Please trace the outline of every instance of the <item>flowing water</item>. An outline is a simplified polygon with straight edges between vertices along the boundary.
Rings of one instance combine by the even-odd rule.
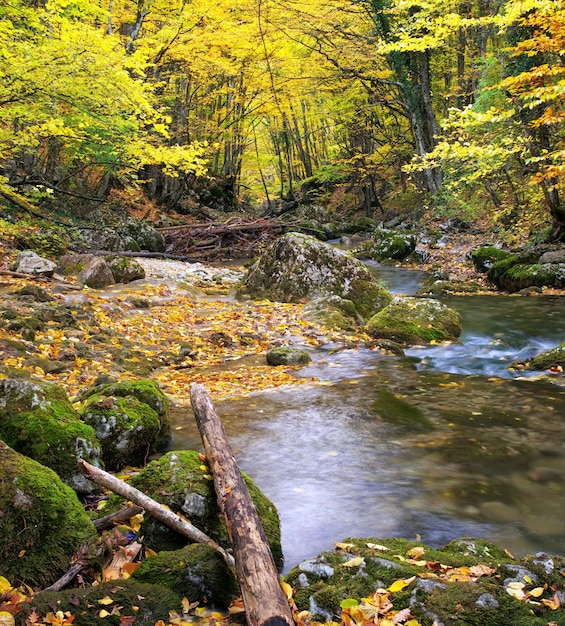
[[[240,465],[279,509],[286,569],[348,537],[420,536],[423,542],[437,547],[452,539],[469,535],[487,538],[517,554],[540,551],[565,553],[565,394],[564,379],[545,380],[525,379],[522,372],[507,369],[509,364],[556,345],[565,338],[564,300],[547,297],[464,296],[443,299],[462,313],[464,330],[460,344],[409,349],[405,357],[393,357],[371,350],[312,351],[313,362],[297,375],[319,378],[322,384],[279,390],[242,399],[215,403]],[[201,448],[200,440],[189,409],[178,410],[172,449]],[[407,270],[373,268],[394,293],[414,293],[422,276]],[[420,419],[411,423],[389,421],[405,409]]]

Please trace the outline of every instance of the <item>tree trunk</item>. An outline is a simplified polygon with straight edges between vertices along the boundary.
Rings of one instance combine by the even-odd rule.
[[[279,576],[259,518],[231,449],[227,436],[206,389],[200,385],[194,383],[191,387],[190,397],[196,420],[205,449],[208,465],[213,476],[218,503],[223,514],[235,557],[236,573],[242,593],[248,626],[294,626],[290,607],[279,581]]]

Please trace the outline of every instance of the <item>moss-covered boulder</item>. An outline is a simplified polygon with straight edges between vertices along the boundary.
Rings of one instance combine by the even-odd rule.
[[[78,491],[91,491],[92,485],[77,471],[77,459],[82,458],[94,465],[100,465],[100,444],[92,427],[82,422],[63,389],[56,384],[22,379],[7,378],[0,381],[0,437],[15,450],[39,462],[55,471],[62,480]]]
[[[138,474],[132,477],[130,484],[171,509],[187,517],[197,527],[227,549],[230,545],[222,515],[218,506],[212,478],[208,468],[199,457],[197,451],[185,451],[169,452],[159,459],[151,462]],[[244,474],[244,478],[264,529],[270,547],[277,565],[282,566],[283,559],[280,541],[280,522],[276,508],[254,484],[252,480]],[[150,517],[143,522],[141,532],[147,545],[155,551],[179,549],[187,544],[187,540],[173,530]],[[120,500],[113,496],[109,506],[118,506]]]
[[[543,264],[537,263],[532,265],[520,264],[516,264],[511,267],[498,278],[497,285],[501,288],[511,292],[515,292],[532,287],[546,287],[560,289],[565,288],[565,263],[549,263]]]
[[[246,296],[271,299],[286,302],[302,302],[313,298],[335,294],[354,303],[357,311],[365,319],[385,307],[393,299],[388,291],[380,284],[365,265],[347,253],[319,241],[312,237],[297,233],[288,233],[275,241],[248,270],[238,290],[240,297]]]
[[[391,304],[371,318],[365,327],[368,334],[373,337],[380,337],[393,340],[406,345],[435,341],[456,340],[462,332],[461,318],[458,312],[448,307],[444,304],[434,299],[406,297],[396,297]]]
[[[172,429],[170,413],[170,403],[168,398],[156,382],[150,379],[139,379],[135,380],[106,382],[94,386],[84,392],[81,396],[82,401],[86,400],[96,394],[107,397],[112,396],[122,397],[129,396],[133,396],[143,403],[147,405],[156,412],[159,418],[160,426],[160,430],[154,445],[155,449],[160,450],[164,449],[170,441]]]
[[[266,354],[266,359],[268,364],[272,366],[278,366],[283,365],[294,366],[305,365],[311,362],[311,358],[307,351],[298,348],[290,347],[280,347],[269,350]]]
[[[33,611],[40,619],[51,613],[56,615],[58,611],[73,616],[72,625],[77,626],[92,626],[97,623],[107,626],[122,626],[126,624],[135,624],[135,626],[154,626],[158,623],[169,623],[169,612],[173,611],[180,615],[182,611],[182,597],[162,585],[141,583],[130,578],[126,580],[111,581],[92,587],[64,590],[60,592],[50,592],[39,594],[22,606],[22,610],[16,617],[17,626],[30,625],[29,616]],[[106,613],[102,617],[100,614],[103,609]],[[51,621],[52,624],[62,623],[58,621]],[[41,619],[40,623],[48,623]]]
[[[140,401],[134,396],[92,395],[80,409],[84,422],[93,428],[101,446],[101,457],[107,469],[117,471],[128,465],[141,466],[157,439],[161,426],[158,414],[148,405]]]
[[[74,554],[96,540],[97,532],[73,490],[62,482],[52,470],[10,448],[5,442],[0,442],[0,574],[13,583],[24,582],[32,586],[46,586],[54,582],[68,569]]]
[[[513,255],[508,251],[504,250],[495,246],[483,246],[471,252],[471,258],[475,267],[478,272],[485,273],[492,268],[493,264],[507,258]]]
[[[127,283],[145,278],[145,270],[138,261],[132,258],[118,255],[119,256],[110,256],[106,258],[106,262],[110,268],[113,276],[116,283]]]
[[[216,550],[200,544],[191,544],[183,548],[175,551],[164,551],[143,561],[133,574],[133,578],[143,583],[160,584],[192,602],[209,603],[226,607],[239,594],[239,587],[233,574],[226,566],[222,557]]]
[[[394,230],[378,229],[375,233],[374,241],[363,245],[357,252],[357,256],[374,259],[380,261],[392,260],[401,261],[409,257],[411,253],[415,250],[417,241],[415,233],[398,231]]]
[[[153,252],[165,252],[165,241],[163,235],[153,227],[147,223],[128,217],[125,223],[118,230],[126,250],[134,250],[132,251],[147,250]]]
[[[58,271],[65,276],[76,276],[77,283],[96,289],[106,287],[116,282],[109,266],[103,258],[90,254],[73,254],[64,256],[59,260]]]
[[[458,623],[464,626],[545,626],[549,623],[561,623],[562,617],[551,605],[555,585],[562,587],[559,578],[565,559],[542,554],[515,560],[509,554],[488,541],[470,538],[456,540],[439,549],[433,549],[418,542],[399,539],[352,538],[336,544],[336,549],[302,562],[288,573],[285,580],[296,589],[295,601],[299,610],[309,611],[313,620],[360,623],[373,620],[375,614],[391,623],[403,623],[409,619],[423,625]],[[397,618],[403,611],[405,620]]]

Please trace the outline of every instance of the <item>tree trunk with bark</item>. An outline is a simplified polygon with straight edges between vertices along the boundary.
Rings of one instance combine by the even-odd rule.
[[[206,389],[201,385],[193,384],[190,393],[191,401],[197,423],[204,446],[208,464],[213,477],[218,503],[223,514],[234,553],[236,574],[242,593],[248,626],[295,626],[289,604],[280,584],[279,576],[258,515],[233,454],[223,426]]]

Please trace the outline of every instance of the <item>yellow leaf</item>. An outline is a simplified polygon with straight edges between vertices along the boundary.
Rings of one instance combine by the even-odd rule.
[[[346,562],[341,565],[344,567],[357,567],[361,565],[364,561],[363,557],[358,556],[353,558]]]
[[[293,596],[293,588],[289,584],[284,581],[281,580],[281,586],[286,597],[288,601],[291,601]]]
[[[133,516],[130,520],[130,524],[132,528],[135,532],[139,531],[144,518],[143,513],[139,513],[139,514]]]
[[[104,605],[108,605],[113,603],[114,601],[113,599],[108,596],[106,596],[103,598],[98,600],[98,603]]]
[[[104,618],[110,615],[110,614],[107,610],[103,609],[101,611],[100,609],[99,616],[100,618]]]
[[[420,558],[425,552],[425,548],[421,547],[422,546],[418,546],[411,549],[406,552],[406,555],[416,559],[420,559]]]
[[[401,579],[397,580],[388,587],[387,590],[392,593],[397,592],[402,590],[414,581],[416,577],[414,576],[407,579]]]
[[[338,548],[344,550],[350,550],[354,548],[355,547],[354,544],[349,543],[337,542],[333,544]]]
[[[385,546],[378,544],[372,543],[368,543],[365,545],[371,549],[373,549],[381,551],[388,551],[388,548]]]
[[[13,616],[9,613],[4,611],[0,611],[0,626],[13,626],[15,625],[15,621]]]
[[[544,593],[545,589],[544,587],[538,587],[529,591],[529,595],[537,598],[538,597],[539,597]]]
[[[5,578],[1,576],[0,577],[0,594],[3,594],[13,589],[9,581]]]

